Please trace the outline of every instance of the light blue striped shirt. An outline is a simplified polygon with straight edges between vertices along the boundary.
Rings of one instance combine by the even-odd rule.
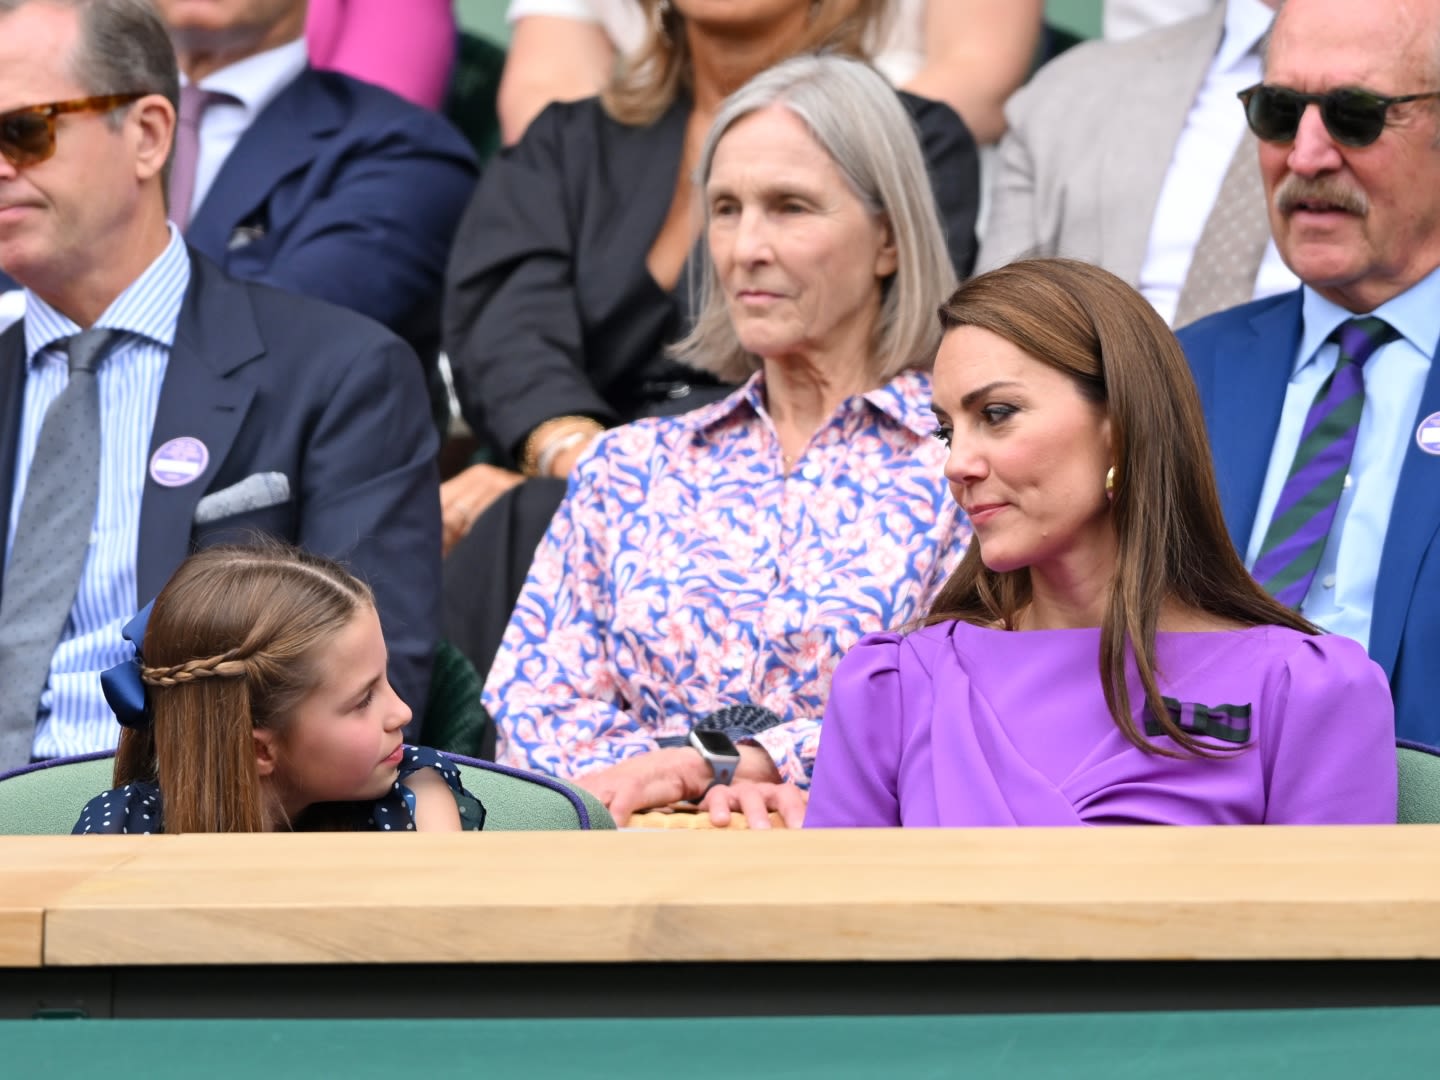
[[[149,446],[167,363],[190,274],[189,255],[173,224],[169,243],[162,255],[108,307],[95,326],[128,332],[101,360],[97,372],[101,428],[101,457],[98,503],[86,562],[69,619],[53,657],[48,683],[41,697],[33,755],[46,758],[115,748],[120,730],[102,695],[98,672],[124,659],[127,651],[119,631],[136,609],[138,532]],[[65,341],[82,328],[28,291],[24,324],[27,364],[13,492],[4,552],[8,563],[29,470],[46,410],[69,382]]]
[[[1440,332],[1440,270],[1436,271],[1374,311],[1402,336],[1377,350],[1365,365],[1365,402],[1348,475],[1325,548],[1301,610],[1305,617],[1327,630],[1350,637],[1368,648],[1378,570],[1403,461],[1414,439],[1419,406]],[[1303,293],[1303,330],[1246,556],[1247,566],[1254,565],[1295,456],[1303,426],[1317,391],[1337,366],[1338,344],[1326,340],[1340,325],[1356,316],[1306,287]]]

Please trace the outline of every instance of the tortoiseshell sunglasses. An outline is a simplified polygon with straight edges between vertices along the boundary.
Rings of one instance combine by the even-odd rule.
[[[56,146],[56,119],[60,114],[83,112],[106,112],[131,103],[147,95],[139,92],[98,96],[24,107],[0,114],[0,152],[16,169],[44,162],[54,154]]]

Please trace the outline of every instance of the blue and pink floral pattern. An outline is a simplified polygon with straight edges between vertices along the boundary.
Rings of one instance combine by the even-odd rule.
[[[723,706],[748,702],[772,710],[786,721],[758,736],[785,779],[807,785],[833,669],[847,649],[868,632],[902,626],[919,617],[966,549],[971,532],[941,476],[946,449],[934,440],[928,375],[907,371],[879,389],[847,400],[818,432],[787,474],[759,374],[725,400],[679,417],[645,420],[610,431],[597,440],[572,477],[569,491],[537,555],[485,687],[484,702],[499,726],[500,762],[569,778],[657,748],[660,739],[684,738],[694,721]]]

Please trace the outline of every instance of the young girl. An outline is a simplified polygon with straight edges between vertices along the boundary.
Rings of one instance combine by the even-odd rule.
[[[328,558],[278,546],[210,548],[186,559],[153,603],[125,628],[125,636],[138,644],[137,657],[102,674],[106,696],[123,727],[114,772],[115,789],[90,800],[79,818],[74,833],[241,832],[330,829],[439,831],[482,828],[485,810],[463,787],[456,766],[433,750],[403,745],[402,730],[412,714],[388,684],[386,648],[370,590]]]

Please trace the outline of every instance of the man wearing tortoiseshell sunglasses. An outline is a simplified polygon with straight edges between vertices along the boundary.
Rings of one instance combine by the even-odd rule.
[[[192,548],[264,533],[350,562],[374,587],[389,646],[392,683],[420,713],[438,616],[440,529],[435,437],[419,366],[410,347],[378,324],[329,304],[235,281],[187,247],[167,217],[165,182],[174,131],[178,79],[173,49],[148,0],[0,0],[0,267],[25,287],[25,319],[0,335],[0,503],[4,564],[0,585],[0,773],[38,759],[112,749],[119,732],[100,691],[99,672],[124,657],[123,625],[154,595]]]
[[[1433,362],[1440,337],[1440,5],[1409,0],[1288,0],[1276,17],[1262,82],[1240,93],[1238,102],[1259,142],[1259,159],[1276,246],[1304,286],[1294,293],[1230,309],[1180,333],[1200,387],[1230,533],[1258,581],[1323,628],[1359,639],[1390,677],[1400,737],[1440,745],[1440,482],[1440,368]]]

